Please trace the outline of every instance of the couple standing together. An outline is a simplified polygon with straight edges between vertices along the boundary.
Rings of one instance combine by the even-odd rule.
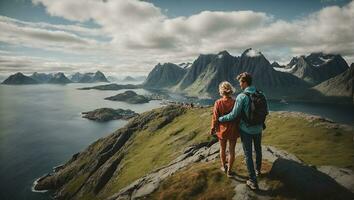
[[[229,82],[222,82],[219,86],[219,91],[221,98],[216,101],[213,110],[212,124],[210,134],[213,135],[217,135],[220,145],[220,149],[221,169],[226,173],[229,178],[233,175],[232,168],[235,157],[235,147],[238,137],[241,136],[241,138],[244,154],[249,176],[249,180],[245,183],[252,189],[258,189],[257,178],[261,171],[262,158],[261,143],[262,130],[265,128],[264,122],[265,118],[268,113],[268,108],[265,96],[252,85],[252,77],[249,73],[245,72],[236,77],[243,92],[239,94],[235,100],[230,96],[234,93],[232,86]],[[254,167],[252,155],[252,143],[256,154],[256,163]],[[226,162],[226,151],[227,141],[229,144],[229,153],[228,162]]]

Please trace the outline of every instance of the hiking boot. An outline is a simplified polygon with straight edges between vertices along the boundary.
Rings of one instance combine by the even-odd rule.
[[[229,166],[225,165],[220,168],[224,173],[226,173],[228,172],[228,167]]]
[[[230,170],[228,171],[227,172],[227,177],[229,177],[229,178],[234,176],[236,173]]]
[[[261,175],[261,171],[259,170],[255,170],[255,172],[256,176],[260,176]]]
[[[251,190],[257,190],[258,188],[258,184],[253,182],[254,181],[248,180],[247,179],[246,184]]]

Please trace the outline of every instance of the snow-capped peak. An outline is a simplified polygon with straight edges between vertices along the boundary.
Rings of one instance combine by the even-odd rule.
[[[254,57],[261,56],[261,53],[253,49],[249,49],[246,53],[246,55],[250,57]]]

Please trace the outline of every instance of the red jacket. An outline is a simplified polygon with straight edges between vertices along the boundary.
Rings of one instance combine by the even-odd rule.
[[[235,102],[234,98],[228,97],[222,97],[215,102],[213,110],[213,114],[212,119],[211,128],[215,130],[219,139],[221,139],[236,140],[239,136],[239,127],[240,119],[238,116],[235,120],[227,122],[219,122],[218,119],[219,117],[227,114],[231,112],[234,106]]]

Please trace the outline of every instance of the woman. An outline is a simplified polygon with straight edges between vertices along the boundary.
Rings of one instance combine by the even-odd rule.
[[[239,136],[239,124],[240,120],[238,118],[233,121],[225,122],[218,122],[218,118],[232,111],[235,101],[231,96],[234,92],[232,87],[230,83],[226,81],[219,84],[219,92],[222,97],[215,102],[213,110],[213,114],[210,135],[216,134],[219,140],[220,145],[220,149],[221,169],[226,173],[228,177],[232,176],[232,168],[235,157],[235,147],[237,140]],[[226,164],[226,150],[227,140],[229,143],[229,148],[228,167]]]

